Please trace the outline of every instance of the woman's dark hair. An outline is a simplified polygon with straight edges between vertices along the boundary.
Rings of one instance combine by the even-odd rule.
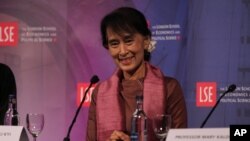
[[[135,34],[133,33],[138,33],[144,36],[148,36],[151,37],[151,31],[149,30],[147,22],[145,16],[139,11],[133,8],[127,7],[122,7],[115,10],[109,14],[104,17],[101,22],[101,27],[102,43],[105,48],[109,47],[108,46],[107,40],[107,28],[111,28],[111,29],[119,34],[121,34],[125,32],[128,33]],[[144,53],[144,60],[149,61],[150,57],[150,53],[149,52],[145,50]]]
[[[8,98],[10,94],[16,95],[16,84],[14,75],[10,68],[7,65],[0,63],[0,125],[3,125],[4,116],[6,111],[7,111],[8,105]]]

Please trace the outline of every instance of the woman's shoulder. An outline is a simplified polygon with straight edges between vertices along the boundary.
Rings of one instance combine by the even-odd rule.
[[[168,76],[164,76],[164,79],[167,84],[179,84],[178,80],[176,78]]]

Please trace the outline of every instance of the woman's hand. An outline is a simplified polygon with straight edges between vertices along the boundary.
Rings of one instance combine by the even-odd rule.
[[[105,141],[130,141],[130,139],[129,135],[125,134],[124,132],[115,130],[114,132],[113,130],[113,132],[110,137],[110,138]]]

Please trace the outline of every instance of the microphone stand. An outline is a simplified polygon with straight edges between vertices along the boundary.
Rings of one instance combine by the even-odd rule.
[[[91,78],[91,82],[89,86],[86,91],[85,90],[84,96],[78,108],[74,117],[67,133],[67,135],[64,139],[63,141],[70,141],[70,134],[73,126],[76,121],[77,117],[84,102],[87,94],[89,90],[93,84],[98,82],[99,80],[99,78],[95,75]]]
[[[201,128],[203,128],[209,118],[219,103],[222,97],[224,97],[226,93],[227,95],[228,92],[232,92],[236,89],[236,85],[232,84],[233,85],[230,85],[227,91],[223,93],[217,101],[215,105],[210,112],[200,127]]]

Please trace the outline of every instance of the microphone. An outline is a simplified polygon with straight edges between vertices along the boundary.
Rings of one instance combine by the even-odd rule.
[[[92,76],[92,77],[90,81],[93,85],[94,84],[98,82],[99,80],[99,79],[97,75],[96,75]]]
[[[222,97],[226,96],[224,95],[230,92],[232,92],[236,89],[236,85],[235,84],[231,84],[228,88],[227,91],[224,92],[217,101],[215,105],[210,112],[200,127],[201,128],[203,128],[209,118],[219,103]]]
[[[73,126],[79,113],[82,106],[85,100],[86,96],[86,95],[93,84],[97,83],[99,80],[98,76],[96,75],[92,76],[92,77],[90,81],[90,84],[86,90],[84,94],[84,96],[79,106],[73,119],[71,125],[70,125],[68,130],[67,135],[64,139],[63,141],[70,141],[70,134]]]

